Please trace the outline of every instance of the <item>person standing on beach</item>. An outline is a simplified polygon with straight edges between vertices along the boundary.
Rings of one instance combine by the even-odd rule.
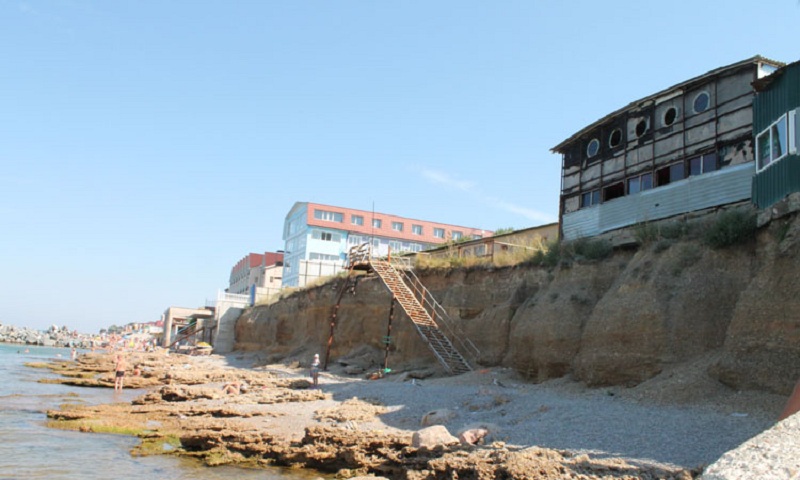
[[[121,354],[116,355],[115,372],[115,390],[123,390],[123,381],[125,370],[125,361]]]
[[[318,382],[320,366],[320,359],[319,354],[315,354],[313,360],[311,364],[311,375],[313,387],[318,387]]]

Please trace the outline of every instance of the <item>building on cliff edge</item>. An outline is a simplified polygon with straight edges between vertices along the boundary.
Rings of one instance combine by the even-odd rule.
[[[385,255],[391,252],[418,252],[451,241],[456,241],[465,238],[479,238],[492,235],[492,231],[408,218],[387,214],[306,202],[296,202],[285,218],[283,237],[285,242],[283,280],[282,287],[301,287],[318,278],[333,275],[345,268],[347,251],[353,246],[370,243],[377,254]]]
[[[633,102],[585,127],[551,149],[562,156],[562,166],[559,222],[564,240],[596,235],[640,223],[730,204],[750,202],[751,182],[756,171],[753,126],[753,83],[774,72],[784,64],[756,56],[709,72]]]
[[[251,253],[241,259],[232,267],[229,282],[229,286],[226,290],[227,293],[250,296],[250,303],[255,304],[262,298],[279,293],[282,284],[283,258],[284,254],[280,252],[266,252],[262,253]]]
[[[800,191],[800,156],[797,151],[800,140],[800,133],[797,128],[798,114],[800,110],[800,62],[794,62],[781,68],[771,75],[758,79],[754,84],[756,94],[753,103],[753,135],[756,143],[755,162],[755,174],[752,181],[752,201],[759,209],[765,209],[784,199],[789,194]]]

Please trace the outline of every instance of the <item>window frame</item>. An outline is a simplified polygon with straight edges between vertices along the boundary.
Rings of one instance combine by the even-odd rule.
[[[445,237],[445,229],[443,228],[434,227],[433,232],[433,236],[436,238],[444,239]]]
[[[711,95],[707,90],[703,90],[694,95],[692,102],[692,112],[695,114],[699,114],[708,111],[711,107]],[[707,103],[704,109],[698,110],[696,106],[698,99],[705,94],[707,99]]]
[[[601,146],[601,141],[597,138],[592,138],[588,143],[586,148],[586,152],[587,158],[594,158],[599,154]]]
[[[580,196],[579,205],[579,209],[590,208],[600,204],[600,189],[596,189],[584,192],[581,192]],[[585,205],[584,199],[589,198],[589,203]]]
[[[412,224],[412,234],[417,235],[423,235],[423,226],[418,224]]]
[[[344,214],[340,212],[335,212],[326,210],[318,209],[314,209],[314,218],[318,220],[340,223],[343,223],[344,219]]]
[[[364,224],[364,217],[361,215],[357,215],[351,214],[351,224],[359,226],[363,226]]]
[[[392,220],[391,228],[392,226],[392,231],[401,232],[403,232],[404,226],[403,222],[393,221]]]
[[[795,126],[793,121],[794,111],[784,113],[757,135],[755,139],[756,150],[755,154],[756,160],[756,171],[759,172],[763,171],[771,166],[787,157],[792,149],[791,140]],[[772,137],[773,129],[779,124],[783,124],[785,140],[783,146],[783,151],[780,156],[773,158],[773,153],[774,141]],[[762,155],[761,138],[768,134],[769,160],[767,163],[762,165]]]
[[[379,219],[376,218],[372,219],[372,228],[382,229],[382,219]]]

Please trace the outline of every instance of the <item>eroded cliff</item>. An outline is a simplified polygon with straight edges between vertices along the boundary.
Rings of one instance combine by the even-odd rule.
[[[666,368],[712,354],[715,358],[708,372],[723,383],[738,389],[758,389],[787,395],[800,375],[800,220],[791,215],[760,229],[755,240],[731,247],[713,250],[697,239],[652,242],[638,248],[618,250],[602,261],[563,261],[555,268],[532,266],[417,271],[418,275],[480,350],[482,366],[508,366],[537,381],[568,375],[592,385],[634,385],[653,377]],[[329,337],[331,315],[342,278],[327,284],[296,293],[276,303],[247,310],[236,324],[237,349],[263,350],[274,359],[324,352]],[[378,277],[361,277],[354,294],[345,294],[338,309],[330,358],[335,359],[371,350],[374,358],[384,347],[391,296]],[[392,326],[390,364],[397,368],[435,364],[435,360],[398,306]]]

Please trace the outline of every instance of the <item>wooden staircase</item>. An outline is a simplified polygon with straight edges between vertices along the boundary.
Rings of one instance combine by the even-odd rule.
[[[368,263],[370,269],[376,273],[394,296],[436,357],[448,372],[455,375],[473,370],[472,366],[461,352],[471,354],[474,363],[479,353],[476,347],[457,330],[455,324],[449,317],[444,309],[408,268],[399,265],[395,267],[389,259],[379,259],[366,255],[359,258],[362,263]],[[440,327],[447,327],[449,336],[444,333]],[[461,350],[455,347],[453,341],[459,345]]]

